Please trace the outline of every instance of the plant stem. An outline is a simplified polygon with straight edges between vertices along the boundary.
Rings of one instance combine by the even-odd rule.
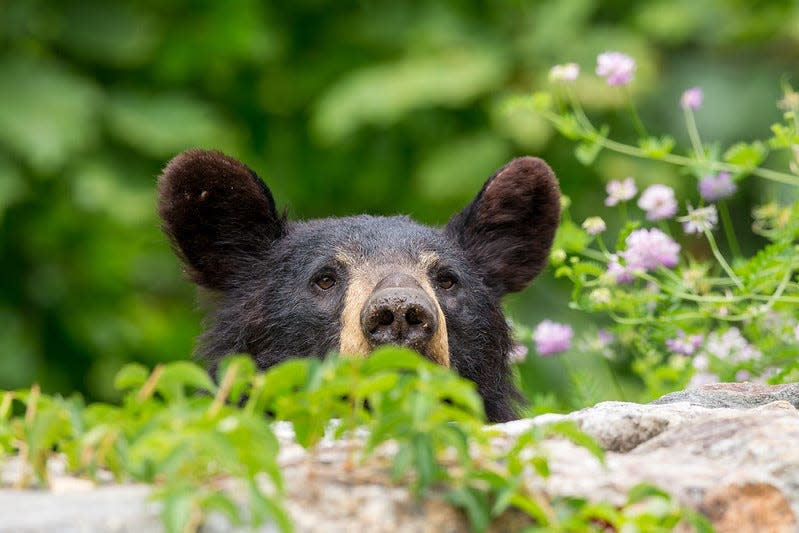
[[[712,232],[709,230],[705,230],[704,233],[715,257],[727,274],[742,291],[744,288],[740,280],[734,273],[729,265],[721,254]]]
[[[641,120],[633,101],[633,99],[628,87],[624,85],[624,90],[627,100],[628,106],[632,116],[634,126],[640,137],[644,138],[648,138],[649,136]]]
[[[790,185],[799,186],[799,176],[790,173],[780,172],[761,167],[749,168],[733,164],[716,161],[704,161],[703,166],[707,169],[713,171],[725,171],[733,173],[748,173],[769,180]],[[604,148],[627,155],[643,159],[654,159],[638,147],[618,142],[596,134],[594,129],[591,125],[591,135],[583,135],[584,139],[601,144]],[[675,165],[692,167],[697,161],[689,157],[672,154],[664,154],[659,160]],[[540,114],[555,124],[559,117],[554,113],[544,111]]]
[[[694,114],[690,108],[684,108],[684,114],[686,122],[686,127],[696,156],[700,161],[704,161],[705,157],[705,153],[701,141],[696,124]]]
[[[739,244],[735,235],[734,228],[727,204],[725,200],[721,200],[717,205],[718,211],[720,216],[726,239],[734,256],[737,258],[743,257]]]

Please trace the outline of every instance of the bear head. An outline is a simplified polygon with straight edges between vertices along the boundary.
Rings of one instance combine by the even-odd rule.
[[[515,418],[515,403],[521,397],[513,385],[508,356],[513,342],[499,302],[504,293],[522,290],[544,267],[560,217],[560,193],[553,171],[542,160],[528,156],[514,159],[488,179],[473,201],[441,228],[430,228],[403,216],[384,217],[362,216],[293,221],[278,213],[271,192],[264,182],[244,164],[219,152],[192,149],[171,159],[159,179],[159,210],[165,230],[195,284],[214,294],[198,350],[214,372],[219,359],[230,353],[250,353],[261,370],[293,356],[322,356],[335,351],[347,356],[364,356],[381,344],[405,345],[476,383],[490,421],[505,421]]]

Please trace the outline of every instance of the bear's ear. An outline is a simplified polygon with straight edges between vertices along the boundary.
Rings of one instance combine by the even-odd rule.
[[[484,271],[487,283],[499,295],[523,289],[545,266],[553,239],[560,220],[560,193],[557,180],[551,168],[541,159],[527,156],[515,159],[499,170],[487,181],[472,203],[451,219],[445,229],[445,235],[459,243]]]
[[[267,186],[254,172],[238,161],[219,152],[192,149],[179,154],[168,163],[158,181],[159,213],[163,221],[163,230],[169,236],[178,254],[182,258],[193,281],[199,285],[214,290],[223,290],[231,286],[232,276],[265,251],[273,241],[284,235],[285,221],[277,214],[273,198]]]

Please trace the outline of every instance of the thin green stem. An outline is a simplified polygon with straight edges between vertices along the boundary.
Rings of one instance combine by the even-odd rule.
[[[693,112],[690,108],[684,108],[684,114],[686,122],[686,126],[689,136],[692,145],[697,158],[701,161],[704,161],[705,157],[705,153],[701,141]]]
[[[729,163],[708,160],[702,163],[703,167],[710,171],[725,171],[733,173],[747,173],[776,182],[799,186],[799,176],[760,167],[749,168]],[[583,135],[584,139],[601,144],[604,148],[633,157],[644,159],[653,159],[649,154],[637,147],[618,142],[596,134],[596,130],[589,122],[586,126],[592,129]],[[657,159],[677,166],[694,167],[697,161],[689,157],[672,154],[665,154]],[[553,123],[558,123],[560,118],[556,113],[545,111],[540,111],[541,115]]]
[[[734,256],[737,258],[743,257],[737,238],[736,238],[732,221],[727,204],[725,200],[721,200],[717,205],[718,210],[727,242]]]
[[[742,283],[738,277],[734,273],[729,265],[722,255],[720,251],[711,230],[705,230],[704,233],[715,257],[728,276],[732,279],[739,289],[743,290],[744,288]]]
[[[627,101],[630,112],[633,120],[633,124],[640,137],[645,138],[649,137],[648,133],[641,120],[633,101],[633,99],[628,87],[624,85],[624,91]]]

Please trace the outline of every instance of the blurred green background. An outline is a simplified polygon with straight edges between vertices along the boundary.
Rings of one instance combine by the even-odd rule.
[[[651,132],[670,133],[686,144],[678,98],[686,87],[701,85],[707,97],[697,117],[704,138],[726,142],[764,137],[776,117],[781,81],[796,75],[799,62],[799,12],[795,1],[683,0],[632,2],[615,0],[330,2],[303,0],[289,2],[144,0],[126,2],[79,0],[0,0],[0,388],[21,387],[38,380],[46,391],[80,391],[95,399],[113,399],[112,375],[131,359],[149,364],[188,357],[201,324],[192,289],[159,229],[153,193],[157,174],[171,156],[191,146],[219,148],[243,160],[260,173],[292,216],[301,218],[359,213],[407,213],[426,223],[440,224],[472,197],[487,176],[513,156],[529,153],[545,157],[557,171],[578,222],[589,215],[613,216],[601,206],[606,181],[633,175],[641,185],[660,180],[687,194],[696,186],[671,168],[603,154],[592,168],[580,166],[571,146],[531,112],[504,113],[504,99],[545,87],[550,65],[575,60],[587,74],[576,88],[592,116],[610,123],[617,138],[632,133],[618,93],[592,74],[598,52],[617,49],[635,57],[639,68],[632,90]],[[614,389],[603,384],[594,359],[573,352],[566,360],[532,358],[521,368],[528,389],[556,394],[568,404],[570,375],[593,374],[596,388],[574,403],[605,399]],[[506,301],[516,323],[531,325],[546,317],[572,321],[579,333],[594,328],[587,317],[568,314],[568,289],[546,272],[531,289]],[[748,234],[750,205],[780,192],[749,182],[732,207],[742,234]]]

